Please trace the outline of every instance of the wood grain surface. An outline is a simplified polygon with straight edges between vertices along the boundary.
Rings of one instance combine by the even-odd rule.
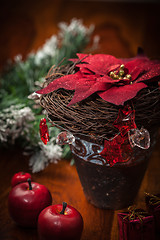
[[[25,58],[28,53],[39,48],[50,36],[57,33],[58,29],[57,24],[61,21],[65,21],[69,22],[73,17],[83,20],[84,24],[88,26],[92,24],[96,25],[94,35],[100,35],[100,41],[99,48],[95,51],[101,53],[112,54],[118,57],[133,57],[136,53],[137,47],[142,46],[150,58],[159,58],[160,54],[160,38],[159,3],[119,3],[103,1],[71,1],[59,0],[19,1],[17,0],[1,2],[0,15],[0,27],[1,31],[0,42],[0,67],[3,68],[6,63],[7,59],[11,58],[20,53]],[[65,160],[61,160],[58,164],[51,164],[43,171],[37,174],[33,174],[34,181],[44,184],[51,192],[53,199],[53,204],[60,203],[64,201],[78,209],[82,215],[84,220],[84,227],[82,240],[118,240],[117,212],[121,211],[104,210],[96,208],[87,202],[84,195],[75,167]],[[0,149],[0,240],[37,240],[38,238],[36,229],[26,229],[18,227],[9,216],[7,204],[8,195],[11,188],[10,182],[13,174],[19,171],[24,171],[31,172],[28,166],[28,157],[23,156],[21,149],[14,147],[9,149]],[[135,204],[139,207],[145,208],[144,197],[144,191],[152,193],[160,193],[160,156],[159,141],[158,141],[149,163],[148,167],[140,189],[135,201]],[[159,235],[156,239],[160,239]]]
[[[84,222],[84,228],[82,238],[82,240],[102,240],[118,240],[118,234],[117,213],[128,209],[117,210],[117,211],[99,209],[89,204],[85,198],[78,176],[75,166],[71,166],[69,162],[65,160],[61,160],[58,164],[51,164],[43,171],[37,174],[33,174],[33,180],[45,185],[51,192],[53,199],[53,204],[61,203],[64,201],[73,206],[82,214]],[[1,184],[0,201],[0,240],[29,240],[38,239],[37,231],[32,229],[27,230],[19,227],[13,222],[9,215],[7,205],[8,195],[11,189],[10,181],[14,173],[21,171],[26,171],[32,173],[28,167],[28,158],[23,155],[21,149],[12,149],[8,151],[1,149],[0,154],[1,158],[0,165],[0,180]],[[145,209],[144,192],[155,193],[160,193],[160,154],[159,147],[160,141],[158,141],[150,160],[149,165],[144,178],[140,189],[135,201],[135,206]],[[156,240],[160,239],[158,235]]]

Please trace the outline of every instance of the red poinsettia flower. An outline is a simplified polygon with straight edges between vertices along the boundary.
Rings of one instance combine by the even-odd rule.
[[[56,90],[62,88],[69,90],[75,90],[74,95],[69,105],[74,104],[85,99],[94,93],[96,93],[103,99],[108,102],[118,105],[123,105],[126,101],[135,97],[138,92],[142,89],[147,87],[148,82],[153,81],[157,81],[157,78],[160,74],[160,63],[156,61],[150,60],[146,57],[138,57],[131,59],[118,59],[113,56],[104,54],[86,55],[88,54],[77,54],[78,60],[73,59],[72,61],[77,61],[77,65],[76,66],[80,69],[74,74],[66,75],[54,80],[45,88],[38,91],[35,93],[42,94],[46,94]]]

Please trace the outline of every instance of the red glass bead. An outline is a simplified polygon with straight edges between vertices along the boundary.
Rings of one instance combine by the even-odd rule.
[[[116,137],[109,141],[107,140],[104,141],[104,148],[100,154],[102,157],[106,159],[107,163],[109,163],[111,168],[115,163],[120,162],[124,162],[128,161],[131,153],[132,153],[132,149],[128,141],[128,136],[122,137],[121,135],[117,135]]]
[[[118,115],[117,119],[113,123],[116,128],[118,128],[121,134],[121,136],[125,136],[128,132],[129,130],[137,128],[135,121],[135,110],[132,110],[130,106],[127,106],[122,109],[119,109]]]
[[[48,127],[46,123],[46,119],[44,118],[40,120],[39,131],[40,129],[40,135],[42,142],[46,145],[49,140],[49,134]]]
[[[111,167],[117,162],[124,162],[128,161],[130,156],[132,153],[132,149],[129,142],[128,136],[128,132],[133,129],[135,129],[137,128],[135,122],[135,111],[130,108],[132,107],[128,106],[126,106],[122,109],[119,109],[118,115],[117,119],[113,123],[115,127],[119,129],[120,134],[116,136],[111,140],[105,140],[104,143],[104,148],[100,155],[107,160]]]

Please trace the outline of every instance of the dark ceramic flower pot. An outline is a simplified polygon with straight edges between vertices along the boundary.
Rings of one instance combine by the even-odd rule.
[[[146,150],[143,150],[137,147],[134,148],[134,151],[128,162],[122,163],[117,163],[111,167],[106,163],[105,159],[98,154],[103,150],[103,146],[93,142],[88,138],[82,139],[76,136],[75,143],[70,147],[74,157],[77,170],[83,189],[85,195],[88,201],[98,208],[111,209],[121,209],[126,207],[132,204],[135,198],[140,186],[145,173],[152,150],[154,144],[152,142],[152,147]]]

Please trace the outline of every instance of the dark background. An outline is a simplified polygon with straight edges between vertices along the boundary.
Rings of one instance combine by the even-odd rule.
[[[57,24],[62,21],[70,22],[72,18],[82,19],[84,24],[87,26],[94,23],[95,27],[94,35],[100,35],[100,47],[97,51],[101,53],[105,53],[114,55],[117,57],[130,57],[135,56],[138,45],[144,48],[146,54],[151,58],[159,58],[160,54],[160,19],[159,15],[160,9],[160,4],[154,1],[134,2],[126,1],[122,2],[108,1],[83,1],[51,0],[27,0],[29,1],[18,0],[1,1],[0,8],[0,27],[1,31],[0,36],[0,67],[4,66],[6,60],[20,53],[25,57],[30,52],[39,48],[52,34],[57,34],[58,30]]]

